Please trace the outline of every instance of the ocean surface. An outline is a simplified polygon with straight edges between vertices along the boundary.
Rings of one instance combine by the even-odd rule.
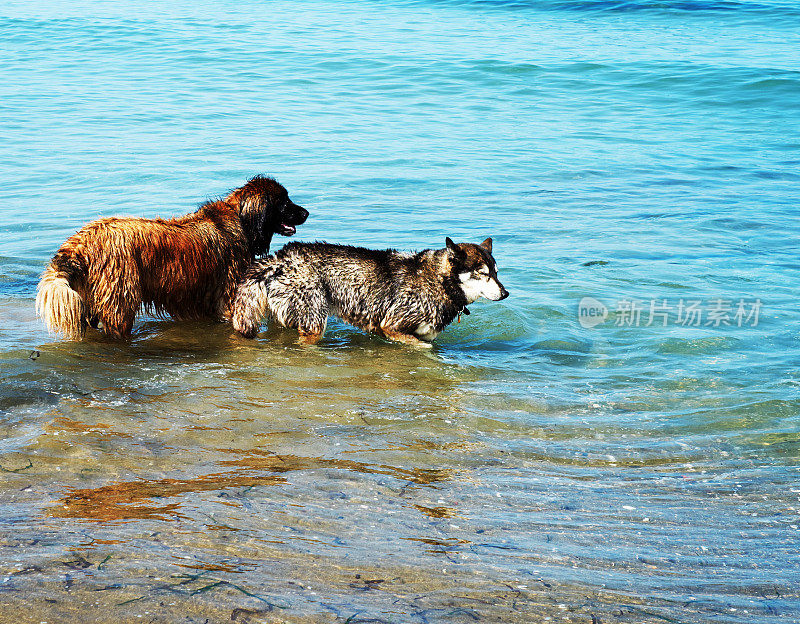
[[[800,618],[800,4],[786,0],[491,0],[71,2],[5,0],[0,7],[0,601],[0,622],[363,623],[796,623]],[[294,238],[406,249],[443,248],[446,236],[475,243],[491,235],[501,279],[512,295],[502,302],[477,302],[426,351],[391,344],[334,321],[318,347],[300,348],[292,331],[269,328],[255,342],[239,338],[224,324],[139,319],[131,342],[50,337],[33,311],[37,278],[60,243],[87,221],[112,215],[176,216],[227,193],[258,172],[275,176],[312,215]]]

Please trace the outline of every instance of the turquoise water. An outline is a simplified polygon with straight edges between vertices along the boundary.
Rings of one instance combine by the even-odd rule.
[[[52,3],[11,1],[0,12],[0,621],[313,622],[715,622],[756,624],[800,621],[800,373],[800,261],[800,7],[789,1],[392,1],[380,2]],[[105,215],[182,215],[260,172],[276,176],[312,214],[295,238],[410,249],[444,246],[445,236],[477,242],[492,235],[501,279],[512,295],[506,301],[478,303],[426,353],[391,345],[334,321],[318,348],[299,349],[291,332],[271,329],[254,343],[238,339],[226,325],[140,320],[130,344],[62,342],[48,335],[32,310],[37,277],[61,242],[85,222]]]

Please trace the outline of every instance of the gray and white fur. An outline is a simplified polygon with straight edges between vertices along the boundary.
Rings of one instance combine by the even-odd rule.
[[[455,243],[447,237],[445,248],[409,254],[392,250],[376,250],[321,242],[309,243],[289,243],[274,255],[253,263],[238,286],[232,316],[234,329],[249,338],[255,337],[263,318],[267,316],[283,326],[298,329],[301,344],[313,344],[324,334],[328,317],[334,315],[363,330],[402,343],[426,346],[461,313],[469,314],[465,307],[481,297],[496,301],[506,298],[509,294],[497,278],[497,268],[492,254],[492,239],[488,238],[480,244]]]

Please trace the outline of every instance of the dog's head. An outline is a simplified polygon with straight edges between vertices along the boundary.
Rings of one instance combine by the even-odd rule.
[[[492,254],[492,238],[487,238],[481,244],[463,243],[454,243],[449,237],[446,238],[447,254],[451,269],[451,273],[461,288],[469,304],[482,297],[495,301],[505,299],[510,294],[498,280],[496,264]]]
[[[274,179],[259,175],[251,179],[242,187],[232,192],[226,200],[236,206],[253,255],[265,254],[269,249],[273,234],[292,236],[296,231],[296,226],[303,224],[309,215],[308,211],[291,201],[285,188]]]

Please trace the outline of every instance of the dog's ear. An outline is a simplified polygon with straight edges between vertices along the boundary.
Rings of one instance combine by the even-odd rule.
[[[240,204],[240,219],[249,244],[251,254],[255,256],[268,252],[272,236],[269,222],[269,198],[265,195],[254,195],[243,199]]]
[[[446,237],[446,246],[451,255],[455,257],[459,257],[463,256],[463,251],[448,237]]]
[[[489,237],[484,240],[479,246],[486,250],[487,252],[491,254],[492,252],[492,238]]]

